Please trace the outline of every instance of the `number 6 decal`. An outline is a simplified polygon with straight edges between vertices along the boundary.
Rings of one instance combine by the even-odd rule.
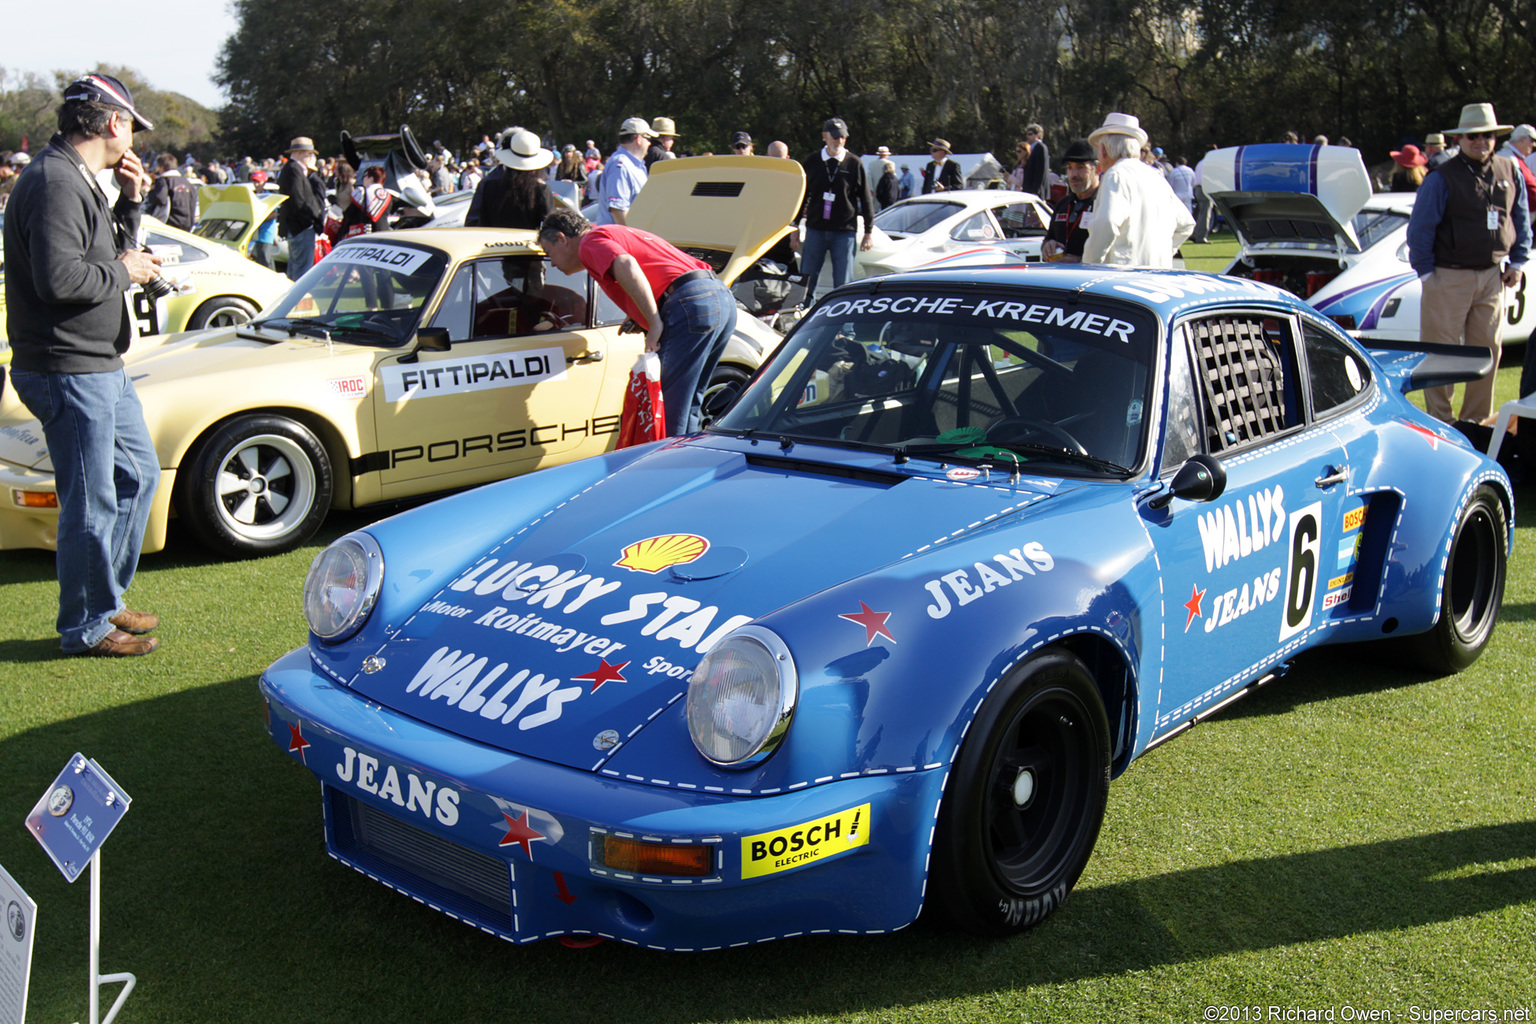
[[[1321,503],[1314,503],[1290,513],[1289,522],[1290,543],[1286,576],[1286,594],[1279,637],[1281,641],[1305,630],[1310,626],[1317,584],[1317,568],[1320,551],[1320,537]]]

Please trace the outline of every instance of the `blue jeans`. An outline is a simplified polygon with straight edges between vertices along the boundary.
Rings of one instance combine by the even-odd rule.
[[[660,310],[663,325],[659,351],[661,366],[661,386],[668,437],[697,432],[701,426],[701,404],[703,392],[735,328],[737,312],[734,296],[721,281],[703,276],[677,286],[667,296]]]
[[[293,234],[288,237],[288,259],[286,274],[291,281],[296,281],[314,265],[314,250],[316,239],[316,230],[312,228]]]
[[[19,398],[40,422],[53,466],[60,509],[55,564],[60,585],[60,608],[57,627],[65,653],[77,653],[92,647],[114,629],[108,620],[123,609],[122,595],[134,576],[161,471],[136,392],[125,369],[99,373],[48,373],[12,370],[11,380]]]
[[[829,231],[807,228],[801,254],[801,269],[807,280],[807,290],[806,303],[810,303],[814,298],[825,259],[829,254],[832,260],[833,287],[841,286],[848,280],[849,268],[854,258],[856,243],[854,231]]]

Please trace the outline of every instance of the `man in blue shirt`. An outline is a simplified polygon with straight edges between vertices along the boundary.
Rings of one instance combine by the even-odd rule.
[[[618,138],[619,145],[604,167],[600,178],[598,208],[592,221],[595,225],[610,224],[626,224],[629,209],[648,177],[645,159],[649,146],[649,140],[657,137],[644,118],[630,116],[621,126]]]
[[[1418,190],[1408,229],[1409,262],[1421,280],[1421,341],[1484,347],[1492,350],[1493,366],[1488,375],[1466,385],[1459,419],[1490,423],[1494,415],[1494,377],[1500,354],[1505,288],[1519,288],[1531,241],[1529,208],[1523,179],[1512,160],[1494,155],[1496,133],[1509,133],[1511,126],[1497,124],[1492,104],[1476,103],[1463,106],[1460,126],[1445,133],[1460,136],[1460,152],[1428,174]],[[1426,409],[1437,418],[1452,423],[1452,385],[1425,389]]]

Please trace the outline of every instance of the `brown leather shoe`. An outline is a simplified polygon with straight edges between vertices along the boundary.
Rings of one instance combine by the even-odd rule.
[[[137,635],[146,633],[156,628],[160,621],[156,615],[126,609],[109,619],[110,623],[124,632]]]
[[[88,656],[113,657],[141,656],[153,652],[158,646],[158,638],[134,636],[115,628],[93,646],[79,653]]]

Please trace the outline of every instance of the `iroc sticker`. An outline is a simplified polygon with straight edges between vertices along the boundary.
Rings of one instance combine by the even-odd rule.
[[[868,843],[870,828],[870,804],[866,803],[829,816],[795,825],[772,832],[743,837],[741,841],[742,879],[764,876],[831,858]]]

